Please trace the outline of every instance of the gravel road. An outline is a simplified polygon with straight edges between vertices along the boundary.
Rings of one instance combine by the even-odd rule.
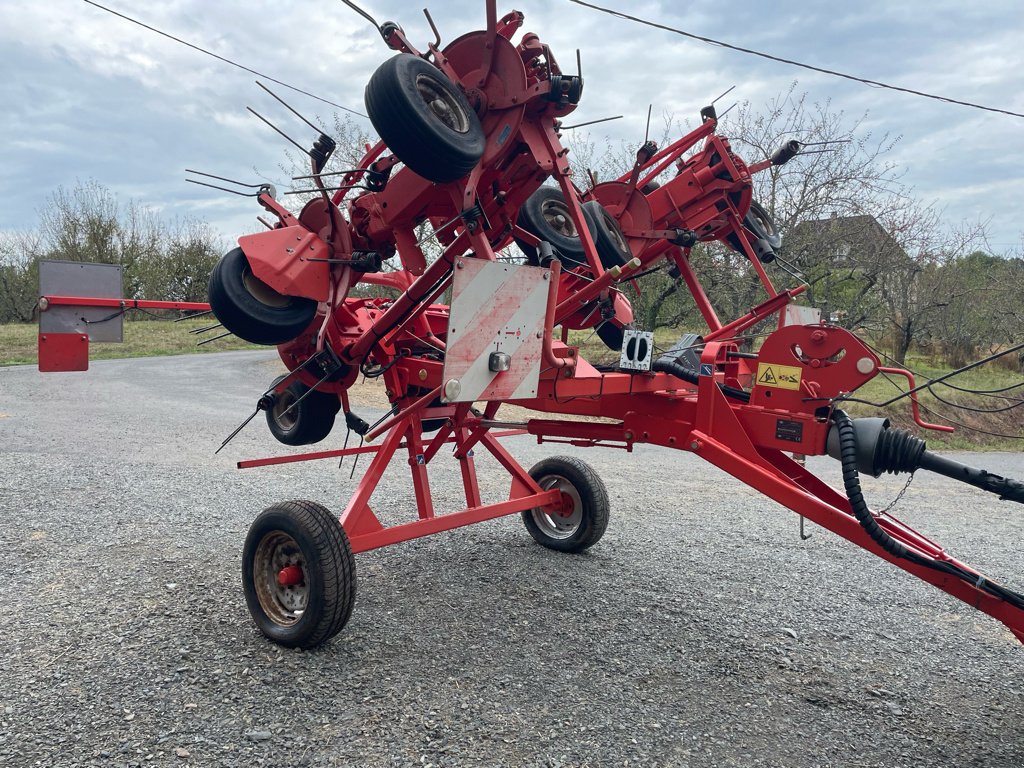
[[[0,369],[0,481],[3,599],[0,603],[0,766],[886,766],[1024,766],[1024,650],[1001,625],[820,529],[801,542],[796,517],[691,455],[643,446],[633,453],[537,445],[520,436],[506,442],[527,467],[551,453],[574,453],[591,462],[607,480],[614,515],[605,538],[585,556],[556,555],[534,544],[516,516],[358,556],[359,588],[353,619],[338,637],[317,652],[286,651],[264,640],[251,623],[240,589],[240,549],[249,523],[262,508],[286,498],[310,498],[339,510],[356,483],[329,461],[238,472],[235,460],[281,452],[260,419],[217,456],[212,451],[245,416],[279,367],[272,352],[95,362],[89,373],[44,375],[26,367]],[[895,513],[947,545],[952,553],[1014,587],[1024,587],[1023,510],[951,481],[920,473]],[[384,478],[376,508],[393,521],[411,513],[411,487],[398,469]],[[439,509],[454,509],[462,489],[454,462],[442,462],[432,477]],[[1024,475],[1023,454],[985,454],[977,462],[1002,474]],[[866,482],[868,501],[884,505],[903,487],[901,478]],[[508,490],[504,477],[491,471],[481,488],[492,501]],[[838,484],[838,464],[813,458],[812,468]]]

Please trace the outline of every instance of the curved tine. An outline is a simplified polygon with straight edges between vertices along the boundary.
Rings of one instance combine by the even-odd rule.
[[[372,24],[375,28],[379,30],[380,26],[376,20],[367,12],[349,0],[340,0],[347,6],[359,14]]]
[[[260,193],[259,192],[253,193],[243,192],[192,179],[185,179],[186,182],[209,187],[241,196],[250,197],[258,197]]]
[[[216,179],[234,184],[239,186],[253,188],[258,188],[264,186],[264,183],[259,183],[255,184],[245,183],[225,177],[190,169],[185,169],[185,172],[197,175]]]

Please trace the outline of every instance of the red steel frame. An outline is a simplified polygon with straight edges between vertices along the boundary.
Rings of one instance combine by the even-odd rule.
[[[329,347],[345,367],[345,373],[319,388],[337,394],[348,412],[347,391],[364,365],[378,366],[396,413],[368,436],[384,435],[382,444],[239,462],[239,468],[366,454],[374,456],[340,518],[356,553],[539,507],[558,513],[563,502],[558,491],[544,491],[496,439],[502,435],[529,433],[539,441],[626,448],[643,442],[690,451],[808,519],[1000,620],[1024,643],[1024,612],[964,581],[889,555],[859,525],[846,498],[788,457],[788,453],[824,454],[833,399],[866,383],[883,369],[875,354],[853,334],[834,326],[781,326],[764,341],[755,361],[737,354],[743,332],[778,313],[804,289],[777,291],[754,250],[754,238],[743,222],[752,198],[751,174],[769,167],[768,161],[748,167],[716,132],[714,112],[705,112],[701,126],[664,149],[644,146],[631,173],[583,192],[574,186],[558,122],[576,106],[557,94],[554,78],[565,77],[545,44],[530,32],[515,46],[510,40],[524,20],[517,11],[498,19],[494,0],[487,0],[487,29],[461,36],[442,51],[433,44],[421,55],[395,26],[385,37],[391,49],[427,58],[468,95],[489,138],[483,159],[465,179],[436,185],[401,167],[379,191],[314,200],[296,218],[266,193],[258,201],[279,219],[273,230],[239,239],[255,275],[280,292],[320,301],[317,318],[302,336],[278,348],[294,377],[312,386],[318,378],[299,365]],[[559,183],[586,254],[586,264],[560,272],[555,261],[545,321],[544,356],[537,396],[515,405],[548,414],[604,417],[605,422],[531,418],[517,430],[496,432],[501,401],[487,402],[481,414],[466,404],[439,404],[449,308],[435,302],[450,285],[456,257],[491,260],[515,238],[536,244],[537,238],[515,225],[518,208],[549,177]],[[696,385],[666,373],[599,372],[565,341],[565,331],[609,320],[624,326],[633,316],[620,288],[629,276],[666,258],[675,264],[708,326],[700,352],[700,376]],[[688,242],[724,240],[748,256],[768,298],[732,322],[721,321],[690,264]],[[401,454],[409,464],[417,510],[415,521],[384,526],[368,503],[385,470]],[[580,205],[588,199],[598,200],[618,221],[635,257],[622,267],[605,270]],[[427,470],[445,445],[454,445],[467,503],[463,510],[439,514],[434,509]],[[509,500],[483,505],[473,455],[478,447],[488,451],[511,476]],[[889,535],[916,553],[958,564],[939,545],[887,515],[876,520]],[[389,273],[360,273],[346,263],[359,250],[399,256],[403,268]],[[379,142],[342,184],[356,184],[368,170],[391,173],[397,162]],[[426,220],[433,226],[444,252],[430,264],[417,243],[416,227]],[[353,298],[348,293],[359,282],[390,286],[400,294],[396,299]],[[795,383],[786,388],[757,381],[761,365],[784,366]],[[128,301],[123,307],[199,309],[207,305]],[[50,302],[114,307],[109,301],[48,296]],[[447,422],[432,438],[422,434],[421,421],[442,418]],[[676,173],[659,188],[642,192],[646,184],[674,169]],[[725,388],[749,390],[749,403],[726,395]],[[552,338],[555,326],[563,328],[562,341]]]

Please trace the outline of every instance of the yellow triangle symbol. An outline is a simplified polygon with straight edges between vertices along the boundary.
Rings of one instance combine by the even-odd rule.
[[[777,382],[771,367],[767,367],[762,374],[759,379],[758,378],[759,383],[770,384],[776,384]]]

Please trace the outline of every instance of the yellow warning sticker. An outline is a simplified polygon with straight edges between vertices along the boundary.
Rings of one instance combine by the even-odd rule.
[[[757,385],[793,390],[798,390],[800,386],[802,369],[800,367],[766,363],[759,363],[756,381]]]

